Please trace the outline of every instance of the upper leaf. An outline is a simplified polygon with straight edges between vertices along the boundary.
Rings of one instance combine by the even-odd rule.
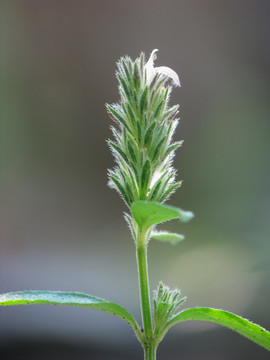
[[[268,350],[270,350],[270,332],[258,325],[253,323],[250,321],[232,313],[227,311],[204,307],[198,307],[184,310],[170,319],[166,326],[164,327],[159,336],[160,341],[161,340],[169,328],[175,324],[183,321],[196,320],[211,322],[216,323],[231,329],[246,337],[256,343],[262,346]]]
[[[85,294],[73,292],[45,291],[20,291],[18,292],[13,292],[0,295],[0,306],[24,305],[35,304],[43,304],[66,305],[85,307],[88,307],[94,309],[101,310],[105,312],[110,313],[126,321],[133,329],[139,340],[141,341],[141,333],[137,323],[130,313],[118,304],[111,302],[92,296]]]
[[[140,229],[145,231],[154,225],[167,221],[179,218],[182,222],[186,222],[192,219],[195,215],[190,211],[185,211],[179,208],[159,203],[150,201],[135,201],[131,206],[132,214]]]
[[[152,231],[150,237],[153,239],[160,240],[158,241],[164,242],[168,242],[172,244],[173,245],[175,245],[184,240],[184,235],[162,231]]]

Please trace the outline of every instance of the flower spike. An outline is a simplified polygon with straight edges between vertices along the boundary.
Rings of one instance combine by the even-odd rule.
[[[176,172],[172,165],[175,150],[181,146],[181,142],[172,142],[172,138],[179,120],[175,118],[178,112],[178,106],[169,107],[168,102],[172,87],[166,83],[170,78],[175,85],[181,86],[178,76],[172,69],[164,66],[154,68],[157,49],[155,49],[145,64],[144,53],[134,61],[127,57],[121,58],[117,64],[118,68],[117,75],[119,83],[120,102],[112,105],[107,105],[107,111],[117,126],[112,128],[114,139],[107,142],[115,158],[117,165],[114,169],[109,171],[109,186],[117,190],[129,208],[136,201],[141,200],[154,201],[162,203],[182,184],[175,181]]]

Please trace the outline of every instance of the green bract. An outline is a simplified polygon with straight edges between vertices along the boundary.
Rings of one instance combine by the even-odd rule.
[[[177,289],[171,290],[161,282],[160,282],[157,290],[154,294],[153,302],[154,304],[154,316],[155,330],[155,334],[157,337],[167,324],[179,307],[187,298],[180,298],[181,292]]]

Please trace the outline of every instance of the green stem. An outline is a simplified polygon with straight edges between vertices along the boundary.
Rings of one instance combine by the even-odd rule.
[[[151,342],[153,343],[148,343],[150,344],[145,345],[144,350],[144,360],[156,360],[156,351],[157,347],[155,343]]]
[[[148,341],[150,340],[153,335],[153,328],[152,323],[151,308],[149,288],[148,272],[147,259],[147,247],[145,239],[145,232],[140,232],[139,238],[136,245],[137,247],[137,262],[139,277],[140,294],[141,304],[141,308],[142,318],[145,336]],[[148,357],[145,359],[155,359],[152,357]]]

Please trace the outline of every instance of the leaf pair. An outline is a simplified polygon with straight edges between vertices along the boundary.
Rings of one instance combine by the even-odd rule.
[[[139,328],[138,324],[129,312],[119,305],[99,298],[84,294],[79,293],[65,292],[41,291],[23,291],[21,292],[14,292],[0,295],[0,306],[39,304],[68,305],[86,307],[103,311],[114,315],[128,322],[133,329],[140,342],[144,342],[144,337]],[[208,308],[194,308],[184,310],[171,318],[160,332],[156,341],[160,342],[170,327],[177,323],[185,321],[196,320],[212,322],[225,326],[235,331],[251,340],[270,351],[270,333],[262,327],[251,322],[232,313],[226,311]]]
[[[194,214],[190,211],[185,211],[179,208],[155,202],[147,201],[136,201],[131,205],[131,209],[133,217],[137,223],[141,232],[146,232],[148,229],[157,224],[174,219],[179,219],[183,222],[187,222],[193,218]],[[173,233],[165,232],[151,231],[151,237],[158,240],[171,243],[176,244],[184,239],[183,235]]]

